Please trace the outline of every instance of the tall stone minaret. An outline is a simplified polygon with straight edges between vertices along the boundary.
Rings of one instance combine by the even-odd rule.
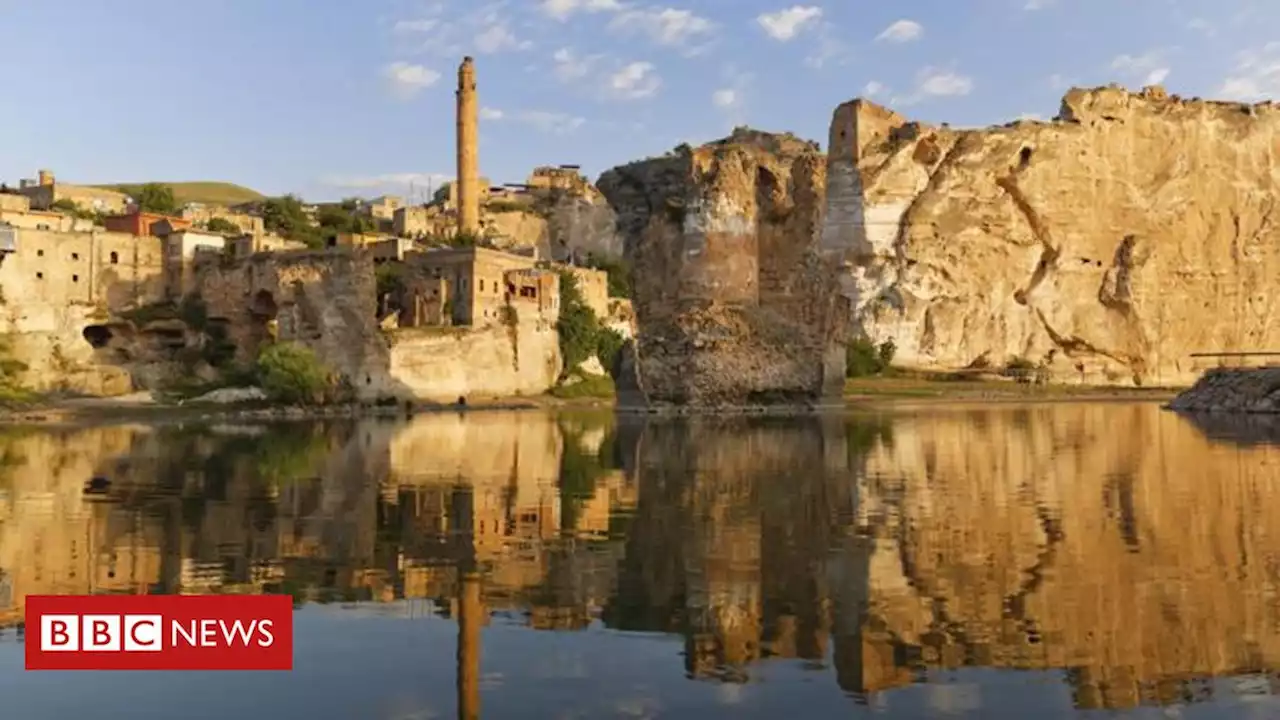
[[[480,230],[478,152],[478,108],[473,57],[466,56],[458,69],[457,110],[457,163],[456,194],[458,223],[457,228],[459,233],[477,234]]]

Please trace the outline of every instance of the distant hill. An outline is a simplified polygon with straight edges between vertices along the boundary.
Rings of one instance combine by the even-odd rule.
[[[263,195],[256,191],[233,183],[219,182],[161,182],[173,189],[175,198],[179,204],[190,202],[210,204],[231,205],[263,199]],[[122,183],[120,184],[98,185],[96,187],[132,194],[144,183]]]

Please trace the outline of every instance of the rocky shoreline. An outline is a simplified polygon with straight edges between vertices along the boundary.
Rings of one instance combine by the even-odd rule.
[[[148,397],[85,398],[0,410],[0,425],[91,425],[125,423],[168,424],[173,423],[290,422],[347,419],[403,419],[422,414],[509,411],[609,411],[625,417],[685,417],[693,415],[795,417],[866,410],[901,409],[920,407],[1031,403],[1167,402],[1177,391],[1156,389],[1081,389],[1068,386],[1013,386],[1001,388],[952,382],[900,382],[892,380],[849,387],[843,397],[826,403],[724,406],[713,408],[658,404],[640,405],[619,404],[614,397],[559,398],[547,395],[473,400],[464,404],[412,401],[304,406],[277,406],[265,400],[234,400],[230,396],[221,402],[162,402]]]
[[[1180,394],[1167,405],[1168,409],[1182,413],[1280,414],[1280,366],[1253,368],[1219,368],[1208,371],[1190,388]]]

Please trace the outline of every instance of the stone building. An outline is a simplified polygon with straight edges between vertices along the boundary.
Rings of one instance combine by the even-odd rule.
[[[410,255],[407,260],[409,267],[401,324],[410,327],[436,323],[463,326],[482,326],[508,321],[505,309],[510,305],[527,309],[536,316],[554,319],[559,310],[559,281],[555,272],[537,268],[535,258],[474,247],[438,249]]]
[[[23,312],[12,332],[36,332],[35,328],[24,329],[26,319],[39,326],[37,306],[47,304],[54,309],[74,304],[103,305],[112,309],[123,309],[158,300],[163,296],[162,266],[163,258],[159,240],[109,232],[67,232],[15,229],[15,252],[7,253],[0,265],[0,286],[7,300],[20,300],[23,304]]]
[[[306,249],[306,245],[300,241],[290,240],[274,234],[267,233],[262,235],[244,234],[229,241],[229,246],[234,257],[240,258],[263,252],[285,252]]]
[[[392,221],[396,211],[404,207],[404,199],[398,196],[386,195],[361,204],[359,208],[360,214],[377,221]]]
[[[385,238],[373,243],[363,246],[371,254],[375,263],[403,261],[414,251],[415,246],[414,241],[406,238],[395,237],[391,238]]]
[[[368,247],[382,241],[383,237],[375,233],[359,233],[343,232],[335,235],[327,244],[331,247]]]
[[[64,388],[92,394],[119,394],[132,390],[130,374],[122,368],[97,364],[89,331],[111,315],[161,300],[164,296],[163,258],[159,240],[101,231],[65,232],[7,227],[0,234],[3,253],[0,269],[0,331],[10,338],[10,357],[28,366],[19,381],[36,391]]]
[[[205,227],[212,219],[222,219],[235,225],[244,233],[252,235],[262,235],[266,233],[264,219],[260,216],[236,211],[220,205],[208,205],[201,203],[188,203],[180,210],[180,217],[198,227]]]
[[[586,178],[582,175],[578,166],[566,165],[562,166],[540,166],[535,168],[526,180],[526,186],[532,190],[580,190],[586,188],[589,184]]]
[[[15,212],[24,213],[30,210],[30,201],[25,195],[9,192],[0,192],[0,212]]]
[[[426,206],[410,206],[397,209],[393,215],[392,232],[396,235],[402,237],[421,238],[430,236],[451,235],[455,226],[455,221],[443,202]]]
[[[52,211],[35,210],[31,208],[30,201],[26,196],[18,194],[2,193],[0,197],[0,221],[16,228],[68,232],[87,232],[93,230],[94,224],[92,220],[82,219]]]
[[[228,242],[226,237],[217,234],[194,230],[182,230],[167,235],[163,240],[165,259],[164,264],[166,295],[172,299],[180,298],[196,290],[195,267],[200,258],[207,255],[220,256],[225,252]]]
[[[183,230],[191,227],[193,223],[183,218],[136,210],[104,218],[104,227],[109,231],[129,234],[140,237],[147,237],[152,236],[161,237],[171,232]]]
[[[33,209],[40,210],[49,210],[56,203],[62,200],[69,200],[83,210],[107,213],[125,213],[128,209],[130,198],[125,194],[117,191],[100,188],[62,183],[57,182],[53,173],[47,170],[40,170],[36,180],[25,179],[21,181],[18,192],[28,198]]]
[[[608,275],[605,271],[589,268],[574,266],[565,266],[564,269],[570,272],[577,280],[578,288],[586,305],[591,308],[598,318],[603,320],[610,316],[610,301],[608,291]]]

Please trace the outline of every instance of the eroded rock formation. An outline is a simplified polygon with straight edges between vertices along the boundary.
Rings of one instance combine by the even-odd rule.
[[[1277,181],[1272,161],[1280,134],[1280,110],[1273,106],[1181,100],[1154,86],[1136,94],[1109,87],[1068,92],[1054,122],[1020,122],[997,128],[964,131],[915,123],[862,99],[836,109],[831,128],[828,210],[823,242],[856,245],[855,325],[876,341],[894,340],[899,362],[927,368],[998,367],[1017,356],[1047,366],[1057,380],[1145,384],[1191,383],[1199,372],[1187,356],[1196,351],[1272,349],[1280,343],[1276,278],[1280,277],[1280,234],[1275,225]]]
[[[694,149],[683,147],[666,156],[615,168],[605,173],[597,184],[617,213],[635,278],[634,301],[639,335],[635,350],[639,392],[650,405],[675,404],[695,407],[814,402],[839,393],[843,378],[843,331],[850,311],[838,288],[841,247],[819,249],[817,242],[826,176],[825,160],[813,144],[790,137],[741,130],[724,140]]]

